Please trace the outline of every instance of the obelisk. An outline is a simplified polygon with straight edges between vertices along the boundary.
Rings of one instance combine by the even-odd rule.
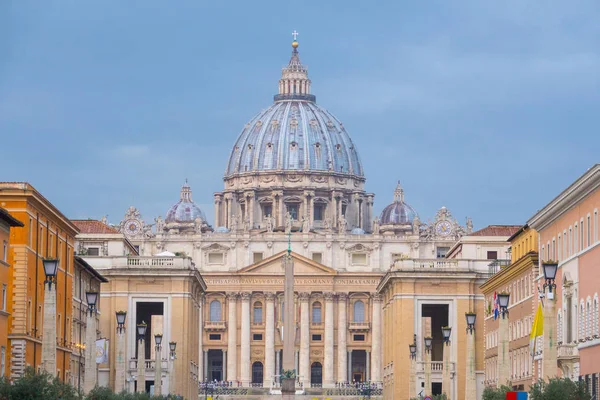
[[[282,369],[285,371],[295,370],[295,341],[296,331],[295,327],[294,296],[294,266],[291,254],[291,232],[288,237],[288,248],[287,252],[284,256],[282,262],[285,274],[284,287],[284,303],[283,346],[283,352]],[[285,399],[286,394],[290,394],[291,387],[287,387],[287,392],[284,384],[284,379],[282,379],[282,392]],[[295,384],[291,393],[293,395],[295,391]]]

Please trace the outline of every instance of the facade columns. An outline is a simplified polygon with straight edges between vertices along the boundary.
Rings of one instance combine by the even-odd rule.
[[[199,317],[198,324],[199,329],[198,358],[198,380],[202,382],[205,378],[204,373],[203,342],[203,336],[204,332],[203,325],[204,300],[204,294],[200,294],[198,301],[198,313]]]
[[[353,381],[352,372],[352,350],[349,350],[347,360],[348,358],[347,373],[347,382],[351,383]]]
[[[228,345],[227,350],[228,354],[227,363],[227,376],[226,380],[228,381],[237,382],[237,303],[238,293],[227,293],[228,305]]]
[[[475,353],[475,330],[472,330],[471,333],[467,333],[467,341],[466,345],[467,351],[467,371],[465,389],[465,399],[476,399],[476,375],[475,370],[476,366]]]
[[[545,289],[545,296],[543,318],[543,333],[544,337],[543,344],[542,379],[547,380],[557,377],[557,357],[556,334],[556,314],[555,310],[556,300],[554,299],[555,293],[548,291],[552,289],[549,287]]]
[[[283,225],[283,191],[273,191],[272,196],[274,200],[274,204],[273,217],[275,218],[274,229],[278,227]]]
[[[451,356],[451,348],[450,344],[443,343],[443,360],[442,383],[442,391],[445,395],[447,400],[452,400],[452,392],[450,374],[451,364],[450,360]]]
[[[281,371],[280,364],[280,350],[277,350],[275,353],[275,370],[274,379],[273,379],[276,383],[280,382],[280,369]]]
[[[146,359],[145,350],[145,339],[137,339],[138,345],[137,368],[137,388],[136,392],[141,393],[145,393],[145,363]]]
[[[53,290],[44,283],[44,310],[42,348],[42,354],[41,363],[43,370],[49,373],[52,377],[56,377],[56,349],[57,345],[56,322],[56,284]]]
[[[222,374],[224,380],[227,375],[227,363],[228,361],[227,350],[223,350],[222,353],[222,361],[223,369]],[[207,365],[206,370],[206,375],[208,378],[208,350],[206,353],[206,361]],[[206,377],[205,380],[209,380]]]
[[[243,292],[240,294],[241,300],[241,343],[240,366],[240,373],[242,386],[248,387],[251,381],[250,352],[250,337],[251,333],[250,328],[250,304],[251,292]]]
[[[410,360],[409,386],[408,393],[408,398],[410,399],[416,396],[417,395],[416,388],[416,377],[417,373],[416,366],[416,355],[415,353],[415,358],[411,357]],[[467,396],[466,399],[470,399]]]
[[[204,350],[203,352],[202,350],[203,356],[203,367],[204,365],[203,372],[203,380],[201,381],[207,381],[208,379],[208,350]],[[223,380],[227,379],[226,378],[225,371],[226,365],[226,361],[227,360],[223,359]],[[226,351],[222,352],[225,353],[225,352]]]
[[[89,309],[86,313],[86,337],[85,342],[86,346],[85,351],[85,361],[84,384],[84,393],[87,394],[96,386],[96,377],[97,379],[96,371],[97,367],[96,362],[96,319],[95,312],[90,312]]]
[[[310,348],[309,339],[310,330],[309,307],[309,303],[310,293],[304,292],[299,294],[301,320],[300,327],[300,345],[299,368],[299,376],[304,387],[310,387]]]
[[[372,351],[373,355],[371,358],[371,375],[370,380],[373,382],[382,382],[381,370],[383,354],[382,349],[382,314],[381,316],[382,308],[382,295],[378,294],[372,294],[372,301],[373,306],[372,321],[373,325],[372,332]]]
[[[370,369],[372,357],[371,356],[371,352],[367,350],[366,353],[366,369],[365,374],[366,380],[369,380],[370,373]]]
[[[222,225],[221,222],[221,217],[220,213],[221,209],[221,195],[219,194],[215,194],[214,197],[214,201],[215,223],[215,227],[218,227]]]
[[[338,356],[337,377],[337,381],[340,382],[346,381],[347,367],[347,301],[348,295],[345,293],[338,293]]]
[[[275,353],[275,329],[274,325],[275,317],[274,309],[275,293],[271,292],[265,292],[265,306],[266,310],[265,321],[265,370],[263,376],[263,387],[270,387],[270,383],[274,381],[275,369],[274,363]]]
[[[125,364],[126,360],[125,337],[124,331],[117,331],[116,355],[115,372],[115,385],[114,389],[115,393],[119,393],[125,390],[126,368]]]
[[[338,208],[337,201],[338,201],[337,196],[337,194],[334,190],[331,195],[331,204],[329,208],[328,206],[328,211],[330,215],[332,223],[332,227],[334,228],[338,226],[338,211],[337,213]]]
[[[510,369],[511,367],[509,361],[509,343],[508,339],[509,327],[508,314],[504,315],[501,315],[499,319],[498,332],[498,355],[497,359],[498,367],[498,378],[497,387],[508,384],[510,380]]]
[[[431,369],[432,371],[431,358],[431,350],[429,351],[425,351],[425,380],[424,395],[428,395],[431,396],[432,394]]]
[[[324,351],[323,380],[323,387],[326,388],[334,387],[334,363],[333,365],[334,357],[334,293],[324,293],[325,305]]]

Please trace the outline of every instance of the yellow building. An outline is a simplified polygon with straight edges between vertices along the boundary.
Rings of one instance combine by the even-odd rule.
[[[57,282],[53,288],[56,292],[56,319],[57,323],[56,364],[57,377],[62,380],[70,380],[70,356],[72,352],[71,326],[72,322],[72,277],[74,265],[74,245],[77,228],[51,203],[30,184],[21,182],[0,182],[0,204],[14,217],[23,222],[24,226],[15,228],[11,237],[8,258],[13,261],[9,274],[10,283],[7,298],[9,316],[8,341],[8,362],[6,368],[12,378],[20,377],[27,366],[40,367],[42,355],[42,331],[44,311],[44,283],[45,277],[42,260],[46,258],[58,258]]]
[[[511,246],[511,257],[510,264],[492,263],[491,268],[492,276],[480,287],[486,299],[484,330],[484,341],[485,353],[484,362],[486,386],[496,387],[508,382],[499,382],[500,377],[499,352],[502,347],[502,334],[499,330],[501,317],[495,319],[494,312],[494,294],[505,292],[510,293],[508,321],[507,328],[508,353],[506,358],[508,363],[507,378],[516,390],[528,390],[533,381],[531,356],[529,351],[529,336],[537,304],[537,294],[535,280],[538,274],[538,233],[526,224],[509,238]]]
[[[0,207],[0,246],[0,279],[1,291],[0,306],[0,376],[6,376],[8,372],[6,368],[7,351],[8,341],[8,324],[9,312],[7,300],[8,300],[8,288],[10,285],[10,271],[11,261],[9,258],[9,249],[11,228],[18,227],[23,227],[23,223],[13,217],[4,209]]]

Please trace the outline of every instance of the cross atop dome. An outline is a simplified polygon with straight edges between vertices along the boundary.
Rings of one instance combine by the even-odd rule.
[[[292,47],[293,48],[291,57],[287,66],[282,69],[282,75],[279,84],[279,93],[275,96],[275,100],[288,100],[295,99],[300,100],[315,101],[315,97],[310,94],[310,88],[311,82],[308,76],[308,70],[300,61],[298,49],[299,44],[297,40],[298,33],[295,29],[292,33],[293,38]]]
[[[297,37],[299,34],[295,29],[292,33],[292,35],[295,43],[297,41]]]

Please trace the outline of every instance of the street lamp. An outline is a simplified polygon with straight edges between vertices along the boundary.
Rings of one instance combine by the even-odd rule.
[[[170,355],[169,360],[169,392],[173,394],[176,393],[175,388],[175,374],[174,361],[176,358],[176,347],[177,343],[173,341],[172,340],[169,344]]]
[[[48,289],[51,290],[52,283],[56,283],[56,277],[59,264],[59,259],[42,259],[46,279],[43,283],[48,284]]]
[[[510,298],[510,293],[504,292],[497,294],[497,296],[499,305],[501,314],[503,314],[502,315],[503,320],[507,314],[508,316],[508,306]]]
[[[177,343],[172,341],[170,343],[169,341],[170,356],[172,359],[176,359],[176,347]]]
[[[550,261],[551,262],[546,262],[542,263],[545,280],[546,281],[543,286],[545,290],[547,286],[549,290],[548,293],[548,299],[553,299],[554,295],[553,294],[553,288],[556,288],[555,281],[558,265],[556,262]]]
[[[138,341],[143,341],[145,338],[145,336],[147,328],[147,324],[143,321],[141,322],[143,323],[137,324],[137,331]]]
[[[125,330],[126,312],[124,311],[117,311],[116,314],[117,328],[117,332],[122,334]]]
[[[467,326],[466,330],[467,332],[472,334],[474,332],[475,328],[476,314],[471,312],[465,314]]]
[[[417,347],[415,343],[411,343],[413,344],[409,344],[410,357],[413,361],[414,360],[416,359],[416,355]]]
[[[116,349],[117,354],[116,358],[115,389],[115,393],[119,393],[125,389],[125,370],[126,372],[125,363],[125,326],[127,311],[116,311],[117,332],[117,336]]]
[[[163,334],[155,334],[155,380],[154,387],[155,385],[154,396],[162,396],[162,357],[161,353],[162,349],[162,342]]]
[[[433,338],[431,337],[425,337],[424,340],[425,347],[425,351],[426,353],[430,353],[432,345],[432,342]]]
[[[86,299],[88,306],[88,310],[90,313],[90,315],[94,315],[93,314],[96,309],[96,306],[98,294],[98,292],[86,292]]]
[[[147,328],[147,324],[143,321],[136,326],[137,330],[138,348],[137,371],[138,369],[137,388],[137,393],[143,393],[146,391],[145,386],[145,364],[146,360],[145,349],[145,337]]]
[[[443,340],[444,342],[447,346],[450,345],[451,327],[445,326],[447,327],[442,327]]]

